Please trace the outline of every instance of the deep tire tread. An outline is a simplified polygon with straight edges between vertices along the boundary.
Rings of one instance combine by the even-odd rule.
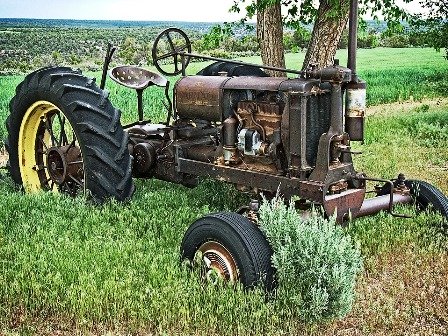
[[[263,234],[257,226],[245,217],[235,213],[222,212],[203,217],[191,225],[187,231],[182,242],[181,251],[182,259],[188,259],[193,260],[195,254],[199,247],[208,240],[213,240],[217,241],[226,247],[232,254],[236,260],[240,271],[241,281],[245,288],[251,288],[261,284],[265,289],[270,290],[274,288],[274,269],[272,265],[271,259],[273,252],[271,247]]]
[[[26,110],[35,102],[39,100],[46,100],[56,105],[64,114],[70,123],[77,136],[83,156],[85,175],[85,186],[95,201],[102,202],[110,197],[122,201],[127,200],[132,196],[134,189],[132,178],[132,159],[128,151],[128,136],[121,126],[119,110],[113,107],[108,98],[109,93],[102,90],[97,86],[94,79],[83,76],[80,71],[65,67],[47,67],[36,71],[26,76],[22,83],[16,88],[16,94],[10,102],[10,114],[6,121],[8,136],[6,141],[11,163],[10,172],[13,179],[17,184],[22,185],[18,160],[18,142],[20,126]]]

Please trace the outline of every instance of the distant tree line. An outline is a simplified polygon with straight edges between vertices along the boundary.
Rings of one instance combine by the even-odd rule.
[[[107,28],[20,26],[16,27],[6,26],[2,27],[0,22],[0,75],[24,73],[37,68],[52,65],[68,65],[81,68],[89,71],[97,71],[101,69],[106,48],[109,42],[118,47],[118,51],[114,58],[114,64],[126,64],[151,65],[151,51],[153,40],[163,27],[127,27]],[[193,42],[193,49],[197,52],[223,58],[229,58],[237,56],[250,56],[259,54],[259,47],[253,25],[231,24],[213,25],[205,35],[198,30],[188,29],[188,34]],[[363,48],[388,47],[401,48],[434,46],[430,43],[434,36],[435,32],[421,25],[418,29],[412,29],[408,26],[398,25],[387,27],[370,23],[361,25],[358,38],[358,47]],[[287,52],[296,52],[303,51],[307,46],[311,37],[311,27],[295,25],[294,29],[286,27],[283,39],[284,47]],[[346,48],[348,39],[345,31],[341,40],[339,47]]]

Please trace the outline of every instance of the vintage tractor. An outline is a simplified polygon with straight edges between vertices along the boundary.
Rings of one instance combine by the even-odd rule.
[[[356,76],[356,58],[357,2],[352,0],[348,67],[340,66],[336,60],[333,66],[321,69],[311,68],[301,71],[249,64],[192,54],[190,41],[184,32],[175,28],[164,30],[155,40],[152,54],[154,65],[164,75],[181,75],[174,85],[172,103],[169,94],[169,81],[161,75],[136,66],[119,66],[107,71],[115,48],[108,49],[100,87],[79,71],[64,67],[43,68],[28,75],[18,87],[10,105],[10,114],[7,120],[8,136],[6,144],[9,153],[10,171],[13,180],[27,191],[48,190],[75,195],[87,193],[90,198],[99,202],[111,198],[121,201],[129,199],[134,191],[133,178],[155,178],[192,187],[198,184],[198,177],[206,177],[232,183],[254,195],[279,193],[288,199],[294,196],[302,209],[321,206],[326,216],[336,215],[339,222],[387,210],[394,216],[405,217],[393,211],[395,203],[413,203],[424,209],[430,204],[444,216],[448,217],[448,201],[442,193],[428,183],[406,180],[402,174],[392,180],[375,179],[355,170],[352,159],[351,141],[363,141],[366,84]],[[273,285],[272,251],[268,242],[256,224],[244,212],[256,214],[259,204],[257,197],[239,213],[221,213],[205,216],[191,225],[184,237],[181,249],[182,258],[193,260],[200,251],[204,278],[217,276],[230,281],[241,281],[246,288],[261,282],[267,289]],[[120,122],[120,111],[112,105],[104,88],[107,72],[116,83],[137,91],[138,103],[138,121],[123,127]],[[156,124],[144,118],[143,91],[156,86],[165,88],[167,116],[166,122]],[[192,57],[215,61],[195,76],[186,76],[185,71]],[[366,181],[377,181],[376,197],[366,198]],[[283,71],[285,78],[269,77],[262,69]],[[286,74],[296,75],[287,79]]]

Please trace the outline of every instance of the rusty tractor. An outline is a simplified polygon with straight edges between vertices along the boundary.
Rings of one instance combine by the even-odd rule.
[[[304,71],[263,66],[193,54],[190,41],[184,32],[175,28],[165,29],[155,40],[152,52],[153,61],[160,74],[135,66],[119,66],[108,71],[115,48],[110,47],[106,57],[100,86],[79,71],[64,67],[43,68],[28,75],[17,88],[15,97],[11,101],[6,144],[10,160],[10,172],[13,179],[27,191],[50,190],[72,195],[85,194],[99,202],[112,198],[122,201],[130,198],[134,191],[133,178],[154,178],[192,187],[197,185],[199,176],[229,182],[256,195],[272,195],[279,193],[286,199],[296,197],[302,210],[321,205],[326,216],[335,215],[340,222],[385,210],[394,216],[406,217],[393,211],[396,203],[413,203],[422,208],[432,207],[448,218],[448,200],[440,191],[426,182],[406,180],[403,174],[391,180],[373,178],[355,170],[352,159],[351,141],[363,141],[366,100],[366,83],[356,75],[357,1],[352,1],[349,27],[350,35],[348,66],[334,65],[321,69],[311,67]],[[182,258],[192,260],[201,252],[203,275],[207,278],[218,277],[230,281],[241,281],[247,288],[261,282],[268,288],[273,287],[272,250],[262,232],[244,213],[256,213],[259,203],[256,197],[238,213],[221,213],[205,216],[191,225],[185,234],[181,249]],[[121,126],[120,111],[112,105],[104,88],[107,74],[116,82],[138,93],[138,120],[132,124]],[[167,119],[162,123],[153,123],[144,117],[143,91],[155,86],[164,88]],[[214,61],[197,75],[186,77],[186,68],[193,57]],[[375,197],[366,198],[366,181],[379,182]],[[181,75],[174,85],[172,102],[170,96],[170,83],[163,75]],[[285,72],[284,78],[268,77],[265,69]]]

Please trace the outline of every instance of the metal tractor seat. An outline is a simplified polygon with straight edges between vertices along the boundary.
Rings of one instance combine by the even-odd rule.
[[[117,66],[110,70],[109,75],[111,79],[120,84],[128,88],[135,89],[137,92],[138,104],[138,108],[139,122],[142,123],[143,121],[143,91],[147,88],[153,85],[161,87],[165,87],[165,91],[166,95],[168,90],[169,84],[168,80],[164,77],[158,74],[142,68],[135,66]]]
[[[135,66],[119,66],[110,70],[109,75],[114,81],[126,87],[133,89],[139,90],[143,90],[150,86],[155,85],[161,87],[165,87],[168,82],[166,78],[158,74],[142,68]]]

